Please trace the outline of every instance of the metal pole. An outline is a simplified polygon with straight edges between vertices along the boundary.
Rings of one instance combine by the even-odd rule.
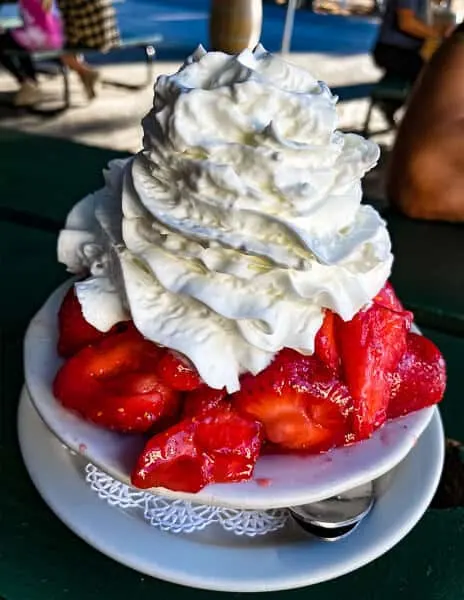
[[[293,30],[295,11],[298,0],[288,0],[287,10],[282,40],[281,51],[282,54],[285,54],[289,52]]]

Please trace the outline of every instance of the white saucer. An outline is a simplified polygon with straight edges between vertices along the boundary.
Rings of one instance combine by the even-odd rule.
[[[404,459],[429,423],[434,411],[433,406],[387,423],[368,440],[315,456],[304,456],[291,454],[261,457],[256,466],[253,480],[244,483],[211,485],[194,495],[162,490],[162,495],[203,504],[226,506],[248,509],[276,508],[313,502],[335,495],[377,478],[389,471]],[[144,444],[144,436],[125,436],[98,428],[65,409],[57,402],[52,393],[52,383],[61,362],[56,352],[57,338],[57,313],[63,297],[70,284],[70,281],[56,290],[33,319],[27,331],[25,342],[25,375],[27,387],[36,408],[52,432],[70,448],[83,455],[97,467],[121,482],[130,485],[130,472]]]
[[[18,414],[19,438],[23,457],[32,480],[45,501],[65,524],[88,543],[110,557],[145,574],[179,584],[220,591],[247,592],[269,591],[296,588],[328,580],[357,569],[385,553],[406,535],[422,516],[433,496],[439,481],[444,457],[444,436],[438,409],[434,409],[432,421],[409,454],[393,471],[379,481],[377,502],[372,512],[349,537],[334,543],[320,542],[291,527],[258,539],[244,539],[214,527],[197,534],[178,535],[161,532],[143,521],[120,510],[110,507],[96,496],[84,481],[82,457],[73,457],[47,429],[29,400],[27,393],[23,391]]]

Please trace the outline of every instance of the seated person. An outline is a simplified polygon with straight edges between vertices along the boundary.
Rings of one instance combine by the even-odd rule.
[[[37,79],[36,72],[30,53],[34,51],[52,50],[61,48],[63,42],[61,30],[61,22],[52,0],[19,0],[19,8],[23,21],[23,26],[0,33],[0,64],[11,73],[20,85],[20,89],[15,96],[14,105],[19,106],[32,105],[40,101],[41,95]]]
[[[387,177],[387,192],[391,203],[411,218],[464,222],[464,27],[462,23],[435,53],[414,90],[397,136]]]
[[[421,71],[424,63],[420,53],[425,40],[430,38],[441,37],[442,31],[427,24],[426,20],[428,0],[387,0],[385,12],[377,41],[373,51],[374,62],[389,75],[395,76],[413,84]],[[401,106],[401,100],[384,102],[380,107],[389,123],[394,126],[394,114]]]
[[[119,45],[120,41],[116,15],[112,0],[58,0],[58,4],[64,23],[65,34],[68,47],[91,49],[105,52]],[[96,95],[96,88],[99,78],[99,72],[86,63],[81,56],[71,52],[62,56],[62,62],[68,67],[76,72],[82,83],[86,94],[89,99],[93,99]]]

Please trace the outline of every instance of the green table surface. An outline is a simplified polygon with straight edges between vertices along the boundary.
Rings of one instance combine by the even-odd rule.
[[[62,220],[68,209],[81,195],[99,185],[101,168],[115,153],[53,140],[16,139],[11,133],[11,153],[23,161],[21,171],[10,154],[5,160],[16,175],[1,176],[0,197],[5,211],[0,213],[0,272],[2,287],[0,310],[0,405],[1,409],[0,463],[2,487],[0,495],[0,600],[39,600],[136,599],[148,596],[193,599],[218,597],[225,594],[189,589],[153,579],[122,566],[92,549],[67,529],[45,505],[31,483],[21,460],[16,437],[16,410],[22,382],[22,340],[28,321],[53,289],[67,277],[64,269],[56,263],[55,252],[56,236],[52,223],[43,218]],[[362,569],[333,581],[298,590],[270,594],[277,598],[311,598],[317,600],[362,599],[463,600],[464,593],[464,507],[448,509],[429,509],[423,519],[405,539],[388,553]],[[464,422],[462,404],[462,361],[464,354],[464,337],[444,330],[426,329],[425,333],[439,345],[448,363],[449,386],[441,409],[448,437],[464,440]],[[447,298],[448,305],[459,310],[460,295]],[[60,166],[55,179],[47,178],[45,172],[54,165]],[[0,162],[3,168],[5,151],[0,133]],[[404,257],[398,252],[396,268],[401,269]],[[434,307],[439,301],[432,295],[426,300]]]
[[[39,217],[39,226],[42,219],[50,219],[59,224],[63,222],[70,208],[83,197],[103,185],[102,171],[110,160],[122,157],[122,153],[38,135],[31,135],[6,129],[0,129],[0,217],[9,210]]]
[[[415,221],[392,211],[384,214],[391,236],[395,259],[391,279],[400,297],[415,314],[416,320],[419,324],[427,325],[464,336],[464,225]]]

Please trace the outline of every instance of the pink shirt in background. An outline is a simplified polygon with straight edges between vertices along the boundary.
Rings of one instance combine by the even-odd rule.
[[[23,26],[15,29],[11,30],[11,34],[17,43],[30,51],[53,50],[63,47],[63,37],[61,20],[54,4],[50,10],[45,10],[42,5],[42,0],[19,0],[19,7],[23,21]]]

